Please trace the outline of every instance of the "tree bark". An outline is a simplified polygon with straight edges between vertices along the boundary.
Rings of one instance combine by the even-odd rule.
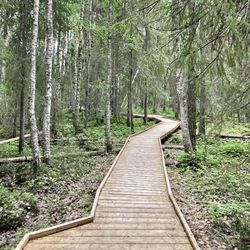
[[[109,8],[108,19],[109,25],[108,44],[108,57],[107,55],[108,63],[108,70],[106,88],[106,126],[105,130],[106,134],[106,151],[109,152],[112,150],[111,130],[110,125],[111,114],[110,105],[110,89],[112,82],[112,36],[112,32],[113,14],[113,7],[112,0],[109,0]]]
[[[51,154],[50,149],[50,137],[51,109],[52,87],[52,71],[53,49],[53,0],[48,0],[47,5],[47,41],[46,46],[47,44],[46,53],[46,79],[45,96],[44,105],[43,126],[43,152],[44,162],[48,164],[49,164],[50,154]]]
[[[82,24],[85,14],[85,4],[86,4],[85,0],[82,1],[81,16],[80,15],[81,24],[79,34],[78,54],[77,55],[76,70],[77,68],[76,76],[75,93],[74,112],[74,118],[75,134],[78,134],[79,132],[79,120],[80,100],[80,95],[81,85],[80,81],[81,81],[82,64],[82,60],[83,42],[83,24]]]
[[[200,88],[200,113],[199,130],[199,134],[204,135],[206,134],[206,86],[204,82],[202,82]]]
[[[146,125],[148,121],[148,82],[146,76],[144,82],[145,87],[144,92],[145,90],[144,97],[144,119],[143,117],[144,121],[145,126]],[[144,46],[145,54],[147,54],[148,53],[150,37],[149,29],[147,24],[145,25],[145,29]]]
[[[41,160],[39,147],[38,138],[38,133],[36,120],[35,109],[36,84],[36,52],[37,48],[38,30],[39,7],[40,2],[38,1],[40,0],[34,0],[33,19],[32,44],[31,42],[31,65],[30,76],[29,97],[29,115],[30,123],[31,141],[31,145],[33,157],[34,172],[36,172],[38,168],[39,168],[41,164]]]
[[[93,39],[91,30],[89,30],[88,33],[88,50],[87,69],[87,81],[85,85],[85,91],[84,110],[84,128],[87,128],[89,117],[89,90],[91,81],[92,67],[92,39]],[[90,28],[92,24],[93,14],[93,1],[91,0],[89,0],[89,18],[88,23],[89,21],[89,26]]]
[[[187,152],[191,152],[193,151],[192,144],[190,137],[188,123],[188,109],[186,99],[185,90],[183,84],[183,75],[180,69],[177,69],[176,77],[177,81],[176,83],[177,85],[177,92],[179,101],[180,109],[181,125],[183,141],[184,146],[184,150]]]
[[[128,100],[127,111],[127,126],[131,128],[132,131],[133,129],[133,118],[132,101],[132,91],[133,73],[133,51],[134,50],[130,49],[129,56],[129,65],[130,69],[129,74],[129,79],[127,89],[127,96]]]
[[[189,73],[188,88],[187,94],[188,112],[188,124],[190,137],[193,149],[197,148],[196,147],[196,85],[195,80],[190,80],[194,77],[193,68],[191,68]]]
[[[20,96],[19,117],[19,154],[23,153],[24,145],[25,121],[25,88],[26,68],[27,48],[27,1],[25,0],[20,2],[20,23],[19,38],[21,43],[20,52],[20,65],[21,63],[20,72],[21,76],[20,81]]]

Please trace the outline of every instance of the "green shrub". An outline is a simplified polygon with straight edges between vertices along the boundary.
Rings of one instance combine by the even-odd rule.
[[[230,232],[233,230],[239,233],[237,238],[235,235],[235,245],[239,245],[243,249],[249,249],[250,243],[249,239],[250,231],[250,203],[246,201],[244,202],[231,201],[224,204],[217,202],[211,202],[208,208],[208,213],[214,225],[222,229],[226,232]]]
[[[227,155],[232,157],[236,157],[245,156],[249,154],[250,152],[250,148],[248,144],[247,143],[233,142],[227,142],[218,147],[217,152],[222,155]]]
[[[37,202],[37,198],[33,194],[28,192],[14,191],[12,192],[2,185],[0,185],[0,205],[1,209],[0,218],[0,230],[13,229],[14,229],[18,226],[21,225],[28,211],[35,207],[35,206]]]
[[[169,139],[168,142],[171,144],[182,144],[182,138],[180,134],[175,134],[177,133],[173,134]]]

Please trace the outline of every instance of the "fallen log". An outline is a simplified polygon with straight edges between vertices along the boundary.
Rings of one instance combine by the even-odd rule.
[[[246,140],[250,140],[250,136],[246,135],[229,134],[220,134],[219,136],[220,138],[231,139],[239,139]]]
[[[104,138],[54,138],[56,139],[51,139],[51,142],[73,142],[88,141],[95,141],[104,140]]]
[[[0,145],[2,145],[7,143],[14,142],[19,140],[19,137],[15,137],[15,138],[8,139],[6,140],[0,141]],[[28,134],[24,136],[24,139],[26,139],[30,137],[30,134]]]
[[[19,140],[19,137],[14,137],[16,138],[11,138],[6,140],[0,141],[0,145],[6,144],[7,143],[14,142]],[[25,136],[24,134],[24,139],[26,139],[30,138],[30,134],[26,134]],[[39,135],[43,134],[41,133],[43,132],[39,132]]]
[[[30,156],[23,156],[19,157],[7,158],[0,159],[0,164],[9,163],[18,163],[27,162],[31,162],[33,158]]]
[[[184,150],[184,146],[180,145],[174,145],[166,144],[168,145],[164,145],[162,146],[163,150],[169,149]]]
[[[53,158],[72,157],[81,156],[94,156],[104,154],[105,152],[104,150],[100,150],[98,151],[80,152],[75,152],[63,154],[55,155],[51,157]],[[7,158],[0,159],[0,164],[11,163],[15,163],[30,162],[34,159],[33,158],[32,156],[23,156],[19,157]]]
[[[52,156],[52,158],[57,159],[57,158],[70,157],[87,156],[94,156],[105,155],[106,153],[106,151],[104,150],[100,150],[96,151],[80,152],[74,152],[62,154],[60,154]],[[6,158],[0,159],[0,164],[13,163],[19,163],[28,162],[32,162],[33,158],[32,156],[19,156],[21,157]],[[115,149],[111,152],[115,153],[119,153],[120,149]]]

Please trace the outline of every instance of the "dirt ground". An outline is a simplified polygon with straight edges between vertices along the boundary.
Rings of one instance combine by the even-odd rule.
[[[82,178],[75,182],[61,181],[49,189],[41,190],[38,194],[39,200],[35,211],[30,211],[27,215],[21,227],[16,230],[2,232],[0,236],[0,249],[13,249],[24,234],[26,232],[40,229],[66,222],[87,216],[91,209],[95,194],[95,193],[104,177],[108,171],[116,155],[106,155],[102,156],[94,157],[99,163],[92,165],[87,173]]]

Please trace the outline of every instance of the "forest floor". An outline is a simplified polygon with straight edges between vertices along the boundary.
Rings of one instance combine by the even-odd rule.
[[[0,166],[0,249],[8,250],[12,250],[26,233],[58,224],[87,216],[90,212],[96,191],[104,177],[108,171],[117,153],[121,148],[127,137],[132,132],[127,128],[125,120],[122,120],[120,124],[112,123],[112,128],[114,147],[114,153],[108,155],[102,154],[95,156],[87,156],[88,150],[99,149],[104,149],[104,126],[89,128],[78,136],[88,138],[99,138],[100,140],[91,140],[83,144],[75,143],[60,142],[52,145],[52,160],[50,166],[44,164],[35,176],[32,175],[31,163],[13,164],[5,164]],[[17,156],[17,142],[1,145],[0,158]],[[141,119],[135,119],[134,133],[154,124],[151,121],[146,127]],[[69,124],[62,129],[61,136],[69,138],[73,136],[73,127]],[[58,155],[74,153],[76,152],[80,154],[73,157],[58,157]],[[25,145],[24,155],[31,155],[28,144]]]
[[[83,217],[89,214],[97,188],[110,167],[118,151],[131,131],[127,127],[124,119],[120,125],[113,123],[112,127],[115,153],[109,155],[103,154],[91,157],[86,154],[89,150],[98,149],[104,149],[104,126],[97,127],[92,126],[79,135],[82,137],[91,139],[100,138],[97,140],[91,140],[83,144],[76,142],[60,142],[52,145],[52,161],[50,166],[43,165],[34,178],[30,163],[15,164],[11,163],[0,166],[0,249],[12,250],[25,233]],[[250,212],[249,191],[250,178],[249,173],[249,162],[250,149],[249,144],[243,141],[230,139],[230,140],[211,138],[198,138],[197,152],[190,156],[185,154],[179,150],[166,150],[166,160],[169,164],[168,171],[174,194],[180,207],[192,230],[202,250],[214,249],[237,249],[242,250],[249,249],[250,222],[249,217]],[[1,145],[0,158],[17,156],[17,142]],[[60,130],[59,137],[72,138],[74,133],[71,124],[66,123]],[[176,133],[166,143],[182,144],[181,135]],[[135,119],[135,132],[145,129],[142,119]],[[59,155],[76,152],[80,154],[74,157],[58,157]],[[23,155],[32,155],[27,142]],[[238,133],[237,128],[227,133]]]
[[[197,151],[190,156],[179,150],[175,150],[171,149],[166,151],[167,170],[169,175],[173,193],[199,245],[202,250],[210,250],[226,249],[243,250],[250,249],[250,201],[249,197],[250,179],[250,144],[241,140],[210,138],[211,139],[198,138]],[[168,140],[166,144],[182,144],[181,135],[177,133]]]

